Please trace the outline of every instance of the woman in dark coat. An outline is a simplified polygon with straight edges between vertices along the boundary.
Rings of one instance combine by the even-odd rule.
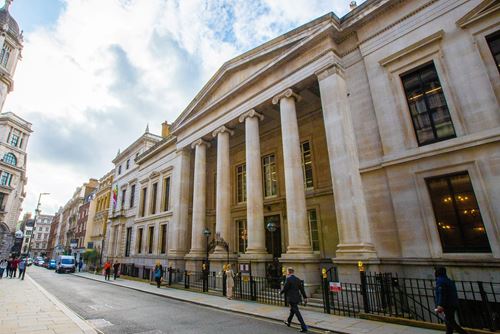
[[[163,275],[164,274],[162,266],[159,261],[156,264],[156,265],[153,272],[154,278],[157,284],[157,288],[160,288],[161,283]]]

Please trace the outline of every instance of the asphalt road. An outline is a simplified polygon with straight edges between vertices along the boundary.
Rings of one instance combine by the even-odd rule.
[[[213,309],[144,293],[121,287],[106,284],[77,277],[70,274],[57,274],[52,270],[31,266],[28,270],[30,276],[38,283],[76,313],[91,323],[99,330],[105,333],[115,333],[126,334],[131,333],[152,334],[175,333],[213,333],[220,334],[227,333],[256,334],[285,333],[290,334],[298,331],[294,328],[288,328],[282,324]]]

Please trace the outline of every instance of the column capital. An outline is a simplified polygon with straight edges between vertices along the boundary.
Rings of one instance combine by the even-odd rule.
[[[336,74],[345,79],[344,69],[340,64],[336,63],[327,66],[315,72],[316,77],[317,76],[318,80],[322,80],[332,75]]]
[[[234,135],[234,131],[233,131],[225,126],[221,126],[212,132],[212,136],[215,137],[217,137],[218,134],[227,132],[230,135]]]
[[[210,143],[200,138],[200,139],[197,140],[191,144],[191,148],[196,148],[194,147],[201,145],[205,145],[208,149],[211,146]]]
[[[252,109],[242,114],[239,118],[239,122],[242,123],[244,122],[246,118],[251,118],[256,117],[260,119],[262,121],[264,118],[264,116],[256,111],[255,109]]]
[[[301,96],[296,93],[290,88],[289,88],[284,91],[280,93],[273,97],[272,102],[275,105],[279,103],[281,99],[285,97],[288,98],[293,97],[298,103],[301,99]]]

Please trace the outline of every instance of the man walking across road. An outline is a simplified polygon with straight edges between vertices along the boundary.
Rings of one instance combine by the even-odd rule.
[[[447,277],[446,271],[446,267],[438,267],[435,269],[436,285],[436,290],[435,294],[436,298],[436,312],[440,314],[444,313],[445,317],[446,330],[446,334],[452,334],[454,330],[461,334],[466,334],[468,333],[455,322],[455,314],[458,308],[458,296],[455,282]]]
[[[305,293],[302,281],[294,275],[294,268],[287,268],[287,276],[285,284],[283,288],[280,292],[280,294],[285,294],[286,299],[290,306],[290,314],[288,318],[284,323],[289,327],[294,316],[295,315],[300,323],[301,327],[300,332],[306,333],[308,329],[298,308],[298,304],[302,301],[302,297],[304,298],[304,302],[307,303],[307,297]]]

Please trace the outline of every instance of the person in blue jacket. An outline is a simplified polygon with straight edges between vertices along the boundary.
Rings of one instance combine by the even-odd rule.
[[[436,285],[435,297],[436,299],[436,311],[439,315],[444,313],[446,328],[446,334],[452,334],[454,330],[461,334],[468,334],[465,330],[456,323],[455,318],[455,314],[458,308],[458,296],[455,282],[447,277],[446,271],[446,267],[438,267],[435,269]]]

